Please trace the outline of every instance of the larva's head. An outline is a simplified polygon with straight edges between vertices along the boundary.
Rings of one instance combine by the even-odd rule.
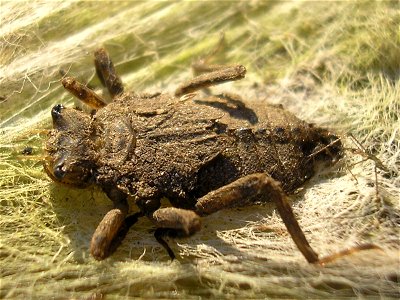
[[[59,104],[53,107],[51,112],[53,120],[53,129],[50,133],[45,149],[47,153],[44,165],[47,174],[55,181],[74,187],[83,188],[89,185],[93,182],[95,172],[97,157],[95,150],[94,151],[92,120],[88,114],[75,109],[66,108]]]

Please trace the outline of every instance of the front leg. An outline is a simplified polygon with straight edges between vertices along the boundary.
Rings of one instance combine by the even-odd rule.
[[[106,106],[106,103],[104,99],[103,99],[91,89],[79,82],[74,78],[72,77],[65,77],[62,79],[62,83],[64,87],[64,88],[77,98],[89,106],[94,109],[98,109],[103,107]]]
[[[122,241],[130,228],[143,214],[141,213],[137,213],[131,216],[127,217],[127,215],[129,208],[125,194],[115,188],[105,188],[104,190],[108,196],[114,203],[114,208],[107,213],[96,229],[91,240],[90,251],[93,257],[97,260],[102,260],[108,257],[115,251]]]

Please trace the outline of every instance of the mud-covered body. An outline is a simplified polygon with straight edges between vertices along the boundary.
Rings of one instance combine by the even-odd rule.
[[[45,147],[47,154],[44,166],[47,173],[54,181],[73,187],[84,188],[94,184],[99,186],[113,203],[113,208],[102,219],[92,237],[90,251],[94,258],[100,260],[105,259],[115,251],[132,225],[141,217],[147,216],[156,227],[154,235],[172,259],[176,257],[164,238],[190,236],[201,229],[201,217],[226,208],[248,205],[252,203],[270,201],[274,202],[295,244],[310,263],[321,262],[307,241],[286,198],[286,194],[294,191],[313,175],[315,166],[321,162],[330,164],[341,156],[341,144],[338,138],[327,131],[300,120],[280,106],[269,105],[266,100],[244,101],[238,96],[228,94],[202,97],[195,91],[221,83],[244,78],[246,71],[245,66],[237,65],[228,67],[220,66],[206,74],[202,74],[184,83],[175,90],[174,96],[162,93],[144,94],[126,92],[108,54],[103,47],[95,51],[95,64],[98,77],[107,88],[113,102],[108,103],[92,90],[70,76],[61,80],[66,89],[93,109],[91,114],[59,104],[52,108],[53,128]],[[161,198],[168,198],[173,207],[161,207]],[[136,204],[139,210],[131,215],[131,204]]]
[[[175,207],[192,208],[198,198],[237,179],[249,174],[264,172],[281,182],[284,190],[289,193],[300,186],[314,171],[314,164],[319,158],[308,156],[319,147],[324,146],[333,141],[329,133],[300,120],[279,106],[273,106],[261,101],[246,106],[226,97],[211,97],[200,100],[196,98],[182,101],[175,97],[163,94],[149,97],[125,94],[97,112],[93,117],[93,125],[98,139],[96,151],[99,155],[96,177],[96,183],[100,185],[115,185],[125,193],[135,197],[139,205],[147,201],[157,202],[163,197],[167,197]],[[153,209],[158,208],[156,203],[152,203]]]

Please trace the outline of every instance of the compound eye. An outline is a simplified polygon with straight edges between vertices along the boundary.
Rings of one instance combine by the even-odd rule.
[[[56,120],[61,117],[61,111],[64,107],[60,104],[55,105],[52,109],[51,112],[51,113],[53,120]]]
[[[65,129],[68,125],[68,120],[64,119],[63,114],[62,116],[62,111],[64,108],[65,107],[60,104],[58,104],[53,107],[51,111],[51,114],[53,122],[53,127],[57,129]]]
[[[64,177],[66,173],[63,168],[63,164],[58,164],[60,165],[57,165],[54,169],[53,173],[55,177],[59,180],[62,180]]]

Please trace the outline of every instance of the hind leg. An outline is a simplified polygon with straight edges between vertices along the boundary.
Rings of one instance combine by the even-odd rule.
[[[175,96],[180,97],[184,95],[189,94],[201,89],[206,89],[209,87],[219,84],[244,78],[246,71],[245,67],[241,65],[231,65],[231,66],[215,64],[210,64],[210,60],[224,47],[224,35],[222,34],[215,48],[213,49],[207,54],[192,64],[193,71],[196,76],[190,80],[189,80],[178,87],[175,92]]]
[[[196,91],[205,88],[219,84],[231,81],[239,80],[245,77],[246,72],[246,68],[241,65],[231,66],[225,67],[209,73],[202,74],[184,83],[175,90],[175,96],[179,97]]]
[[[286,226],[293,240],[308,262],[313,263],[318,262],[318,256],[309,244],[295,217],[290,205],[285,194],[281,188],[279,183],[267,175],[262,173],[257,174],[252,174],[241,178],[229,184],[207,194],[198,200],[195,211],[201,216],[210,214],[222,209],[247,205],[251,204],[256,200],[271,200],[276,204],[278,211]]]
[[[258,173],[245,176],[229,184],[209,193],[198,200],[195,210],[197,214],[201,216],[210,214],[222,209],[252,204],[252,201],[263,201],[272,200],[275,204],[282,219],[288,231],[296,245],[300,251],[309,263],[317,263],[321,265],[331,262],[339,258],[361,250],[380,249],[379,247],[373,244],[365,244],[341,251],[319,259],[317,254],[309,244],[304,234],[297,221],[292,209],[287,200],[287,198],[279,183],[264,173]]]

